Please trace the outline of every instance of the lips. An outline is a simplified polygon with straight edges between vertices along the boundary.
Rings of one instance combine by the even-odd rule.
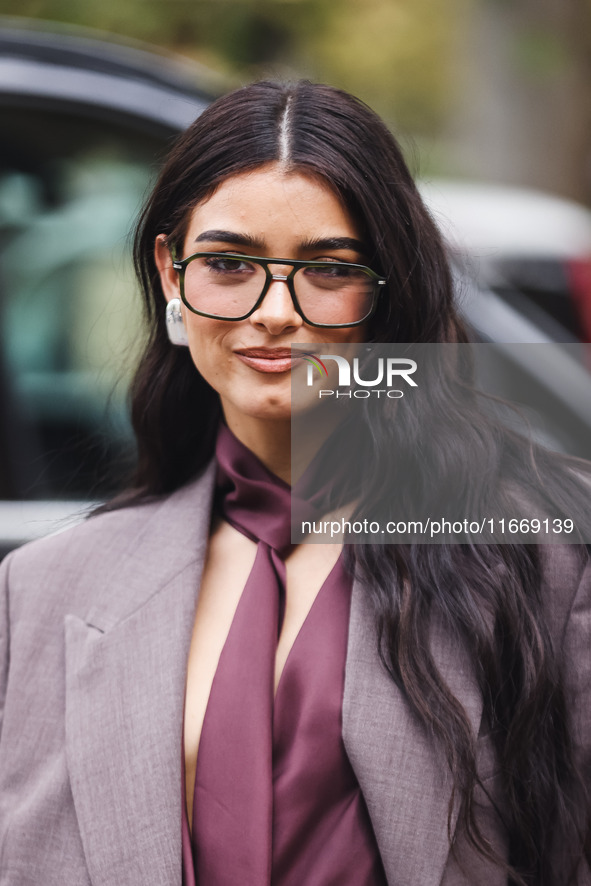
[[[247,365],[260,372],[269,373],[279,373],[291,370],[292,366],[292,356],[290,348],[274,348],[255,347],[242,349],[235,351],[236,356]]]

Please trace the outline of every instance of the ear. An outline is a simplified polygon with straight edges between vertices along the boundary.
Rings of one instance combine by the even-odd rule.
[[[156,237],[155,244],[155,262],[159,273],[162,289],[165,297],[168,302],[175,298],[180,298],[180,293],[178,277],[178,272],[172,267],[172,258],[167,244],[167,240],[165,234],[160,234]]]

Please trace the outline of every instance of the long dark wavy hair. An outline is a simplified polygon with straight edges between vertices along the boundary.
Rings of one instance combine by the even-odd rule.
[[[591,862],[588,801],[582,775],[577,770],[560,662],[542,606],[542,555],[536,545],[387,545],[365,544],[348,547],[349,564],[362,581],[374,609],[382,661],[423,725],[444,749],[461,804],[460,823],[473,848],[506,870],[509,883],[553,886],[573,880],[576,863]],[[197,474],[212,457],[220,410],[219,397],[197,372],[187,349],[171,347],[166,335],[163,296],[154,259],[155,237],[165,233],[170,244],[182,245],[191,210],[228,177],[275,162],[325,181],[342,200],[371,248],[367,262],[388,278],[388,287],[371,322],[370,339],[377,342],[465,342],[468,338],[456,311],[451,274],[438,231],[423,204],[396,141],[381,120],[364,104],[340,90],[303,81],[291,84],[264,81],[243,88],[213,103],[176,142],[141,216],[135,240],[135,264],[144,295],[150,336],[132,386],[132,415],[138,446],[137,472],[129,489],[112,507],[141,502],[175,490]],[[509,863],[497,856],[477,824],[474,808],[479,783],[475,763],[476,740],[465,712],[442,679],[430,650],[429,635],[433,617],[440,618],[470,651],[484,701],[484,716],[497,752],[505,799],[498,810],[509,844]],[[446,484],[459,475],[477,492],[492,478],[482,465],[497,465],[513,443],[476,410],[477,447],[469,446],[452,421],[444,422],[437,439],[439,454],[429,461],[438,471],[428,482]],[[565,466],[540,452],[536,470],[544,472],[546,496],[565,513],[579,494],[577,482]],[[399,451],[411,458],[416,443],[411,429],[376,418],[372,438],[376,453]],[[448,411],[445,386],[433,382],[429,400],[417,400],[424,428],[430,416]],[[559,870],[551,868],[557,846],[563,849]]]

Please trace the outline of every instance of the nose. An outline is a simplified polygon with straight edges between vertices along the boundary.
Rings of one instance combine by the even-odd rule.
[[[251,323],[257,327],[266,329],[271,335],[278,335],[287,331],[292,331],[301,327],[304,321],[296,310],[285,275],[273,274],[271,283],[261,303],[255,312],[249,318]]]

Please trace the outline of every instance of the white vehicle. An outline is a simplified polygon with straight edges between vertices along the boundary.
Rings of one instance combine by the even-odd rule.
[[[452,251],[481,286],[493,289],[506,301],[534,321],[556,341],[591,341],[591,211],[576,203],[537,191],[503,186],[440,179],[420,184],[421,192]]]

